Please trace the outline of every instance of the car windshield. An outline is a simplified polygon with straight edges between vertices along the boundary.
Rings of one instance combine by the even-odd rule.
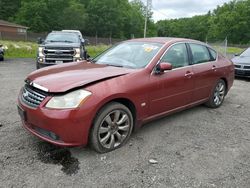
[[[105,64],[113,66],[132,68],[142,68],[146,66],[158,52],[159,51],[163,44],[158,43],[142,42],[124,42],[119,44],[112,47],[106,51],[95,58],[92,60],[97,64]]]
[[[249,48],[245,50],[240,56],[246,57],[250,57],[250,48]]]
[[[64,42],[73,43],[77,43],[79,42],[79,38],[77,34],[71,33],[52,33],[48,35],[45,42]]]

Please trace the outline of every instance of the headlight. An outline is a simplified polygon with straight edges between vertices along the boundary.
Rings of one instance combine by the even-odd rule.
[[[74,51],[75,49],[75,53],[74,57],[75,57],[78,58],[76,57],[80,58],[80,48],[75,48]]]
[[[87,99],[92,93],[88,91],[84,90],[78,90],[71,92],[62,96],[58,96],[52,97],[46,105],[46,107],[51,108],[57,109],[61,109],[76,108],[77,107]]]
[[[38,50],[39,57],[44,57],[43,50],[43,48],[41,47],[39,47]]]

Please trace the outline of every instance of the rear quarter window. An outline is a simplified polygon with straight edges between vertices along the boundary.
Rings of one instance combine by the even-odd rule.
[[[207,62],[211,61],[211,58],[208,50],[207,47],[199,44],[189,44],[193,58],[193,64],[198,64]]]
[[[214,50],[210,48],[208,48],[209,51],[211,55],[211,61],[215,61],[217,58],[217,52]]]

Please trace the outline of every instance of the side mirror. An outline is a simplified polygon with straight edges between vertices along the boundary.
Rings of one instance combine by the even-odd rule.
[[[40,36],[37,40],[38,45],[39,44],[42,44],[44,42],[44,38],[43,40]]]
[[[84,43],[85,45],[89,45],[90,44],[88,39],[84,39]]]
[[[156,66],[155,74],[156,73],[157,74],[161,74],[165,72],[163,71],[172,70],[172,65],[170,63],[166,62],[162,62],[160,63]]]

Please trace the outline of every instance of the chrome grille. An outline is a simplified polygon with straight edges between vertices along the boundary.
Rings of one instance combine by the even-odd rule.
[[[35,108],[39,106],[44,99],[45,99],[46,95],[43,94],[25,85],[23,88],[21,98],[23,102],[29,106],[30,106]]]
[[[250,66],[244,66],[245,69],[250,69]]]
[[[43,51],[43,52],[45,55],[45,61],[49,63],[57,63],[57,61],[68,62],[73,62],[73,57],[75,53],[75,50],[73,48],[69,47],[55,47],[57,48],[50,47],[46,47]]]
[[[236,68],[241,68],[241,65],[235,65]]]

